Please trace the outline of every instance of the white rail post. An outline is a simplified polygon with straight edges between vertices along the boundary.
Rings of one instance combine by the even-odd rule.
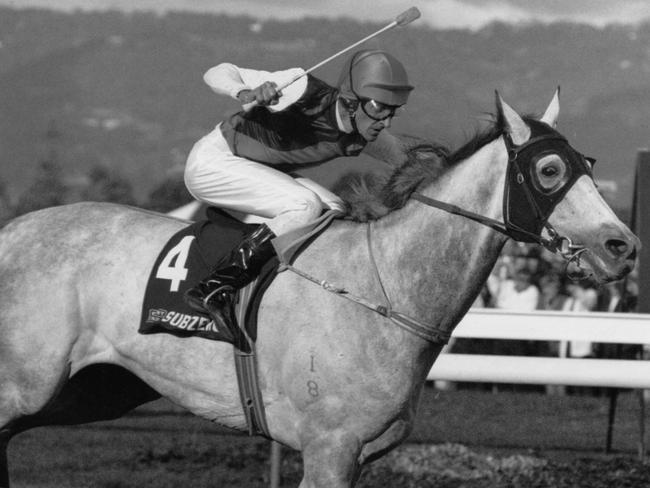
[[[644,390],[639,389],[637,392],[639,400],[639,437],[638,454],[640,462],[645,462],[646,456],[645,431],[645,401]]]
[[[648,191],[648,183],[650,183],[650,153],[647,149],[638,151],[636,171],[634,179],[634,190],[632,206],[632,218],[631,227],[644,245],[639,252],[638,271],[638,287],[637,312],[644,313],[650,313],[650,251],[647,245],[650,239],[650,225],[648,225],[648,215],[650,215],[650,191]],[[639,390],[640,413],[639,420],[640,439],[639,446],[639,458],[645,462],[646,451],[645,438],[645,396],[643,390]],[[642,351],[641,358],[645,359]]]
[[[281,479],[281,445],[275,441],[271,441],[270,464],[270,488],[279,488]]]

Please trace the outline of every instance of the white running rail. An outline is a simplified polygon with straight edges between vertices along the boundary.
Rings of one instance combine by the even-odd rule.
[[[436,361],[428,376],[428,380],[444,380],[464,382],[476,382],[568,385],[650,389],[650,361],[618,359],[590,359],[454,354],[443,353]],[[452,337],[460,338],[549,341],[585,341],[603,343],[650,344],[650,314],[608,313],[585,313],[542,311],[534,312],[515,312],[490,309],[471,309],[454,331]]]

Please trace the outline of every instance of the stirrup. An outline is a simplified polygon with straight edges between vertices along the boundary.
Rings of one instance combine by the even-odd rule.
[[[210,311],[211,308],[219,308],[230,305],[233,300],[235,294],[237,290],[230,285],[223,285],[211,291],[202,299],[203,305],[206,310]],[[218,303],[211,303],[211,300],[219,293],[230,297],[230,299],[218,299]]]
[[[208,314],[213,321],[218,330],[227,335],[230,336],[230,341],[233,345],[237,346],[240,342],[238,338],[239,336],[239,332],[237,324],[237,321],[232,304],[228,303],[220,307],[214,306],[208,306],[206,310]]]

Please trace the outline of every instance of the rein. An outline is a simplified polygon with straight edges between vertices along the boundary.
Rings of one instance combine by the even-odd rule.
[[[416,191],[410,197],[426,205],[437,208],[455,215],[459,215],[489,227],[516,241],[523,242],[533,242],[560,256],[566,260],[566,274],[574,281],[586,278],[583,273],[569,271],[569,266],[574,264],[580,272],[584,270],[581,265],[581,255],[589,250],[585,246],[574,244],[569,237],[560,235],[547,220],[557,204],[562,200],[581,175],[591,176],[591,169],[587,162],[587,158],[571,147],[564,137],[546,124],[535,120],[530,120],[531,138],[521,145],[515,145],[508,133],[503,136],[508,156],[503,203],[504,222],[499,221],[426,196]],[[534,167],[533,160],[540,154],[554,153],[563,160],[567,167],[568,179],[558,188],[548,192],[540,191],[535,184]],[[543,229],[548,233],[548,238],[541,236]]]
[[[547,125],[538,121],[530,120],[531,136],[528,141],[518,146],[514,144],[508,134],[504,136],[508,157],[503,203],[504,207],[504,223],[457,206],[428,197],[418,192],[412,193],[411,198],[424,204],[475,221],[517,241],[537,243],[553,253],[558,254],[567,261],[566,274],[574,281],[584,278],[584,274],[569,273],[569,265],[574,264],[580,271],[584,271],[580,261],[582,254],[589,250],[584,246],[573,244],[569,237],[560,235],[548,222],[548,218],[557,204],[561,201],[580,176],[592,174],[584,156],[571,147],[565,138]],[[382,281],[372,248],[371,222],[367,223],[367,242],[369,258],[374,275],[382,293],[385,304],[377,304],[350,293],[346,289],[316,278],[294,267],[286,260],[281,260],[279,271],[289,270],[330,292],[361,305],[389,319],[402,328],[415,335],[432,343],[447,344],[452,333],[435,325],[422,322],[403,313],[394,311]],[[566,163],[569,177],[560,187],[546,193],[535,188],[533,159],[540,153],[555,153]],[[543,229],[548,233],[548,238],[541,236]]]
[[[452,332],[441,329],[437,326],[425,323],[393,309],[380,276],[372,248],[371,233],[371,223],[368,222],[366,235],[369,257],[372,269],[386,304],[374,303],[364,298],[350,293],[344,288],[336,286],[325,280],[320,280],[286,262],[281,262],[277,272],[288,270],[320,286],[325,290],[360,305],[389,319],[401,328],[429,342],[444,345],[448,343]]]
[[[548,250],[561,256],[567,261],[567,266],[572,263],[580,267],[580,256],[588,250],[583,246],[573,244],[570,238],[564,236],[560,236],[550,224],[546,223],[544,227],[547,231],[550,237],[549,239],[523,229],[518,229],[517,233],[526,235],[531,240],[542,246]],[[418,192],[413,192],[411,198],[431,207],[437,208],[452,214],[461,216],[469,219],[491,228],[515,240],[519,240],[513,235],[505,224],[496,220],[464,209],[455,205],[428,197]],[[571,274],[567,273],[569,277],[573,279]]]

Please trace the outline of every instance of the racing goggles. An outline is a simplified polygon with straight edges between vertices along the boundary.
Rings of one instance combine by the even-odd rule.
[[[401,106],[397,105],[388,105],[372,99],[362,98],[360,100],[360,104],[363,111],[368,117],[376,121],[382,121],[394,117],[396,112]]]

